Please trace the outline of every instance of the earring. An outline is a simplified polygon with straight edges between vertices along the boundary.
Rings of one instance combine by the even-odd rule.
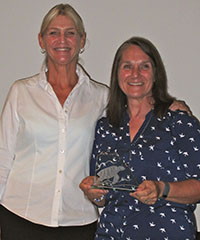
[[[85,51],[84,47],[80,49],[80,54],[81,54]]]
[[[41,48],[40,50],[43,55],[46,51],[44,48]]]

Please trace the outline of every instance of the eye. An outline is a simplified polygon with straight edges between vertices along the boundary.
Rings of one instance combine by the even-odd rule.
[[[147,70],[151,69],[152,66],[150,62],[143,62],[145,63],[141,63],[139,67],[141,71],[142,70]]]
[[[68,34],[71,35],[75,35],[75,32],[73,31],[69,31]]]
[[[124,69],[128,69],[126,70],[132,69],[132,65],[130,64],[123,64],[122,68]]]
[[[76,32],[74,31],[67,31],[65,34],[66,37],[71,37],[76,35]]]
[[[48,34],[50,36],[56,36],[60,33],[58,31],[52,30],[53,31],[49,31]]]

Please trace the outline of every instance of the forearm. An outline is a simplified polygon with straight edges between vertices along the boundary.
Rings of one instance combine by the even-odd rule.
[[[166,198],[167,200],[179,203],[186,204],[190,204],[198,202],[200,199],[200,181],[193,179],[189,179],[191,180],[187,180],[179,182],[171,182],[169,183],[170,187],[170,190],[167,198]],[[159,197],[161,197],[164,189],[164,183],[162,182],[159,183],[160,192]]]

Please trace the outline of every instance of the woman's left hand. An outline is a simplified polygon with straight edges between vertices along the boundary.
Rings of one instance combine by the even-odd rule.
[[[161,191],[162,187],[162,182],[160,182],[147,180],[145,181],[144,181],[139,185],[137,189],[134,193],[129,193],[131,194],[129,195],[134,197],[145,204],[151,205],[156,203],[155,202],[157,201]]]

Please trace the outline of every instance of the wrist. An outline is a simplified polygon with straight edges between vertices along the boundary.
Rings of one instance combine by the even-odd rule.
[[[162,192],[161,190],[161,193],[159,197],[161,199],[166,199],[168,196],[170,190],[170,186],[168,182],[163,182],[164,185],[163,190]]]

